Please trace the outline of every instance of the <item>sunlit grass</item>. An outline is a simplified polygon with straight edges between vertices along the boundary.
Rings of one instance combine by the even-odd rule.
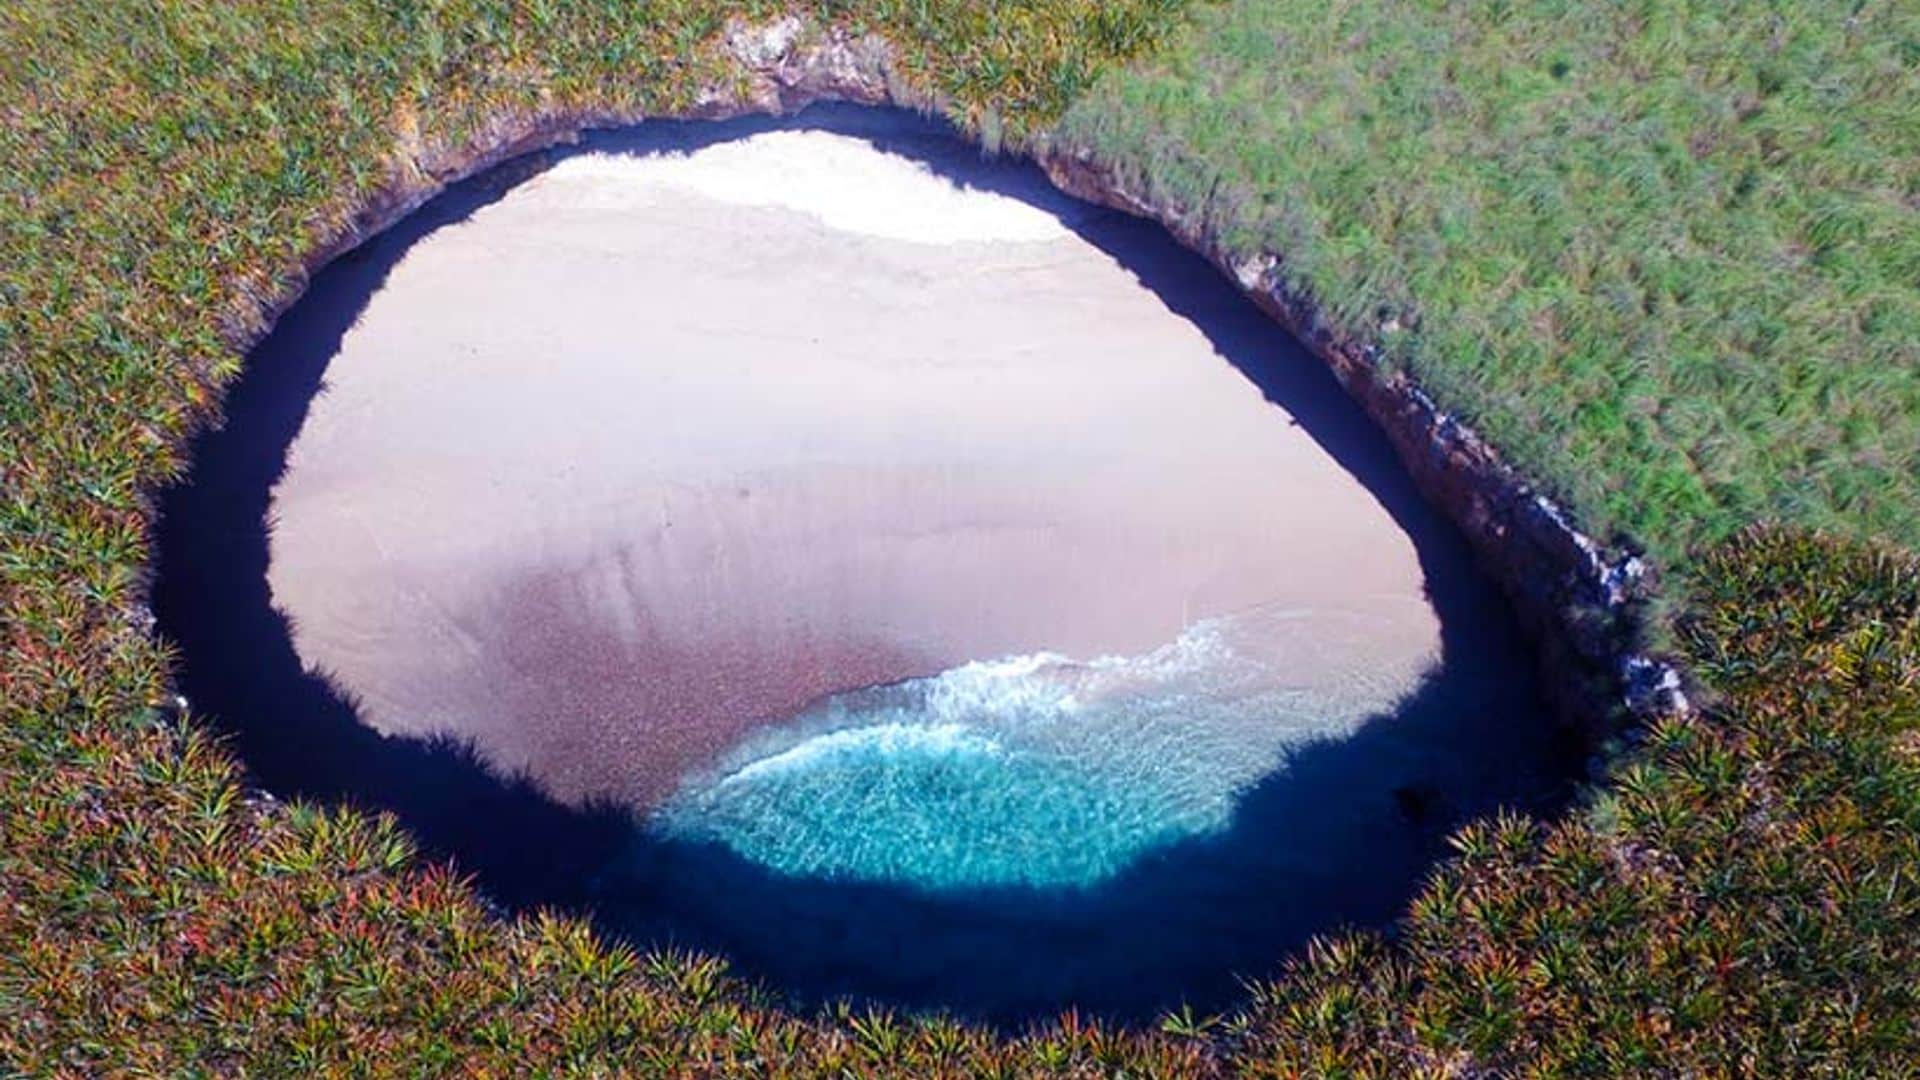
[[[1656,729],[1594,806],[1554,829],[1508,820],[1465,830],[1397,940],[1328,940],[1231,1018],[1173,1014],[1155,1031],[1124,1033],[1070,1016],[1024,1039],[868,1009],[790,1014],[709,957],[610,948],[572,919],[498,920],[461,881],[422,866],[391,820],[250,799],[229,753],[164,705],[167,659],[139,612],[148,488],[179,467],[178,441],[240,365],[236,348],[315,243],[420,153],[464,143],[502,117],[568,109],[671,110],[720,73],[707,47],[728,13],[772,16],[775,3],[261,0],[0,4],[0,1063],[26,1074],[482,1074],[1064,1075],[1626,1073],[1900,1076],[1918,1059],[1920,603],[1912,564],[1850,546],[1768,534],[1692,565],[1683,646],[1722,696],[1713,715]],[[1390,351],[1599,528],[1633,531],[1669,558],[1756,515],[1919,540],[1920,331],[1915,10],[1912,6],[1219,1],[1190,33],[1118,77],[1110,65],[1153,44],[1184,6],[1172,0],[841,1],[811,9],[894,36],[910,79],[945,93],[982,134],[1017,139],[1080,95],[1064,131],[1212,220],[1238,245],[1286,255],[1289,274],[1355,334],[1400,321]]]
[[[1203,215],[1238,249],[1280,255],[1286,275],[1350,335],[1373,341],[1571,507],[1596,536],[1627,532],[1677,567],[1689,545],[1767,518],[1920,544],[1920,70],[1920,9],[1911,4],[1658,2],[1425,4],[1394,0],[1245,0],[1197,8],[1196,24],[1149,63],[1107,79],[1068,114],[1063,137],[1096,150],[1134,183]]]

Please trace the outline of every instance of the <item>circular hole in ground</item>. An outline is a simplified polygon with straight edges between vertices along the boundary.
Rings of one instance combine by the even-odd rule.
[[[1572,760],[1538,702],[1526,647],[1459,536],[1420,499],[1384,439],[1321,366],[1159,228],[1058,196],[1031,167],[984,159],[931,123],[898,113],[825,108],[785,121],[644,125],[468,181],[324,271],[260,346],[161,512],[154,611],[181,651],[183,689],[231,731],[247,764],[270,790],[389,809],[508,906],[561,905],[636,943],[710,948],[804,1002],[844,994],[1012,1023],[1068,1007],[1134,1020],[1183,1002],[1215,1008],[1315,933],[1394,918],[1458,821],[1501,805],[1547,811],[1565,797]]]

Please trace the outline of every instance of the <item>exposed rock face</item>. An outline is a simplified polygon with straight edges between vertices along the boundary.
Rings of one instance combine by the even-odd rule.
[[[1042,145],[1032,155],[1056,186],[1074,196],[1156,221],[1232,277],[1255,303],[1320,356],[1390,438],[1421,491],[1461,528],[1539,646],[1543,682],[1559,715],[1595,744],[1627,719],[1688,711],[1682,675],[1663,660],[1636,653],[1638,609],[1653,587],[1651,569],[1635,555],[1610,550],[1578,531],[1567,514],[1506,465],[1480,437],[1445,412],[1406,377],[1381,367],[1377,347],[1341,338],[1308,300],[1286,289],[1276,254],[1237,260],[1178,206],[1153,202],[1128,191],[1114,172],[1093,158]],[[724,47],[738,66],[738,78],[700,93],[682,118],[724,119],[748,114],[789,112],[821,100],[933,110],[941,104],[895,78],[890,47],[884,39],[823,30],[790,16],[761,26],[736,21],[724,34]],[[308,274],[411,212],[452,184],[517,156],[576,140],[583,130],[638,123],[644,114],[614,110],[505,116],[460,147],[409,147],[394,183],[364,205],[347,228],[317,246],[305,263]],[[267,304],[259,319],[232,331],[237,347],[248,348],[304,290],[304,276]]]
[[[712,115],[727,116],[750,112],[782,113],[821,99],[867,104],[927,105],[931,102],[905,100],[911,93],[890,80],[891,48],[883,39],[870,35],[851,37],[831,31],[814,32],[796,17],[788,16],[762,27],[734,22],[725,34],[727,48],[746,75],[744,95],[718,90],[702,96],[702,106],[713,110]]]
[[[1632,553],[1612,551],[1580,532],[1566,513],[1511,468],[1475,432],[1445,412],[1406,376],[1381,367],[1378,348],[1342,338],[1309,301],[1285,287],[1279,257],[1269,254],[1236,261],[1205,229],[1175,206],[1159,205],[1128,192],[1112,171],[1090,157],[1042,150],[1035,158],[1057,187],[1075,196],[1158,221],[1178,239],[1230,275],[1256,304],[1321,357],[1366,411],[1385,430],[1419,488],[1461,528],[1539,646],[1542,681],[1557,711],[1593,743],[1621,724],[1623,711],[1639,720],[1690,710],[1680,673],[1667,662],[1635,652],[1639,611],[1655,583],[1648,563]]]

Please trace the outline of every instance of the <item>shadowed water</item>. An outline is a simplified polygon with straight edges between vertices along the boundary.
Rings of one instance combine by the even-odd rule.
[[[1206,267],[1150,226],[1076,205],[1060,219],[1140,280],[1274,404],[1274,424],[1296,423],[1367,491],[1411,542],[1439,631],[1439,657],[1425,677],[1362,693],[1365,648],[1337,649],[1324,611],[1311,634],[1289,634],[1287,605],[1225,611],[1120,645],[928,662],[888,641],[855,644],[856,661],[810,656],[799,669],[874,671],[666,767],[641,786],[665,797],[610,800],[609,786],[546,772],[529,781],[499,780],[482,755],[444,741],[382,736],[302,661],[269,590],[269,501],[341,340],[413,244],[493,203],[533,162],[464,185],[325,272],[258,350],[227,405],[228,425],[201,438],[188,482],[165,495],[153,607],[184,656],[182,684],[196,706],[232,731],[247,762],[269,789],[395,809],[433,852],[449,855],[509,905],[554,904],[590,911],[605,928],[640,940],[711,946],[801,998],[850,993],[1009,1021],[1072,1006],[1134,1018],[1185,999],[1208,1006],[1229,1000],[1238,973],[1261,974],[1314,931],[1390,919],[1408,897],[1450,821],[1501,804],[1546,809],[1563,797],[1565,761],[1543,720],[1513,628],[1460,541],[1416,496],[1385,443],[1324,373]],[[499,624],[530,627],[492,667],[538,672],[541,691],[511,709],[519,717],[587,715],[624,692],[602,658],[631,658],[632,647],[567,577],[535,574],[496,586]],[[787,122],[655,126],[591,140],[588,150],[619,154],[718,143],[777,128],[814,126],[853,133],[928,162],[958,183],[1058,207],[1032,170],[960,160],[925,125],[882,114],[830,109]],[[646,646],[648,678],[712,678],[716,655],[662,638]],[[557,761],[606,759],[591,729],[561,731]],[[1280,668],[1320,672],[1296,687]]]

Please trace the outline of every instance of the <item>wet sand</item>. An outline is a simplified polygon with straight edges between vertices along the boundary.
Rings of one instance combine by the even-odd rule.
[[[985,189],[996,167],[944,150],[943,176],[842,133],[779,130],[680,157],[574,156],[409,250],[346,336],[274,490],[269,584],[302,658],[360,701],[363,718],[386,733],[470,736],[487,760],[574,804],[601,797],[648,808],[748,738],[830,694],[936,674],[975,661],[1045,652],[1078,658],[1150,655],[1199,622],[1261,607],[1326,619],[1350,655],[1284,672],[1282,682],[1346,700],[1345,719],[1385,710],[1439,659],[1439,634],[1414,546],[1375,497],[1136,277],[1074,230],[1093,210],[1035,192],[1036,205]]]

